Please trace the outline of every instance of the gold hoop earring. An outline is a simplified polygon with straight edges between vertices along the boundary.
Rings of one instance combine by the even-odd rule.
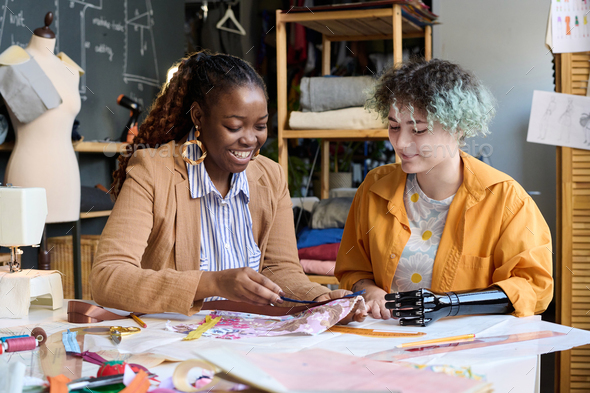
[[[196,139],[194,140],[188,141],[183,144],[181,148],[181,156],[185,162],[191,165],[198,165],[203,162],[207,155],[207,151],[202,143]],[[198,145],[202,152],[202,155],[197,160],[193,160],[189,158],[186,152],[187,147],[192,144]],[[196,126],[195,138],[199,138],[197,137],[200,136],[199,128],[200,127]]]
[[[256,158],[260,153],[260,148],[252,157],[252,158],[249,160],[254,161]]]

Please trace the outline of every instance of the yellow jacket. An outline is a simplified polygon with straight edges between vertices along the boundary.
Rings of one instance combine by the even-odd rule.
[[[431,289],[441,292],[485,288],[493,284],[502,288],[513,304],[516,316],[527,316],[545,311],[553,295],[551,235],[548,226],[533,200],[514,179],[461,151],[464,166],[463,181],[450,206],[444,229],[434,262]],[[335,274],[340,281],[340,288],[350,289],[360,279],[373,279],[377,286],[389,292],[401,254],[410,237],[409,224],[403,200],[403,194],[407,176],[398,164],[390,164],[372,170],[358,189],[349,213],[337,259]]]

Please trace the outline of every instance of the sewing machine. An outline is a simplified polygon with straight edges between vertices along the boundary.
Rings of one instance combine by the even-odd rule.
[[[28,246],[39,247],[48,211],[47,207],[46,192],[44,188],[26,188],[7,186],[0,186],[0,246],[10,248],[10,259],[7,266],[0,266],[0,292],[2,300],[0,307],[0,318],[20,318],[28,314],[30,304],[49,305],[54,310],[63,307],[63,289],[60,273],[56,271],[43,271],[32,269],[22,271],[20,264],[20,256],[23,252],[19,247]]]

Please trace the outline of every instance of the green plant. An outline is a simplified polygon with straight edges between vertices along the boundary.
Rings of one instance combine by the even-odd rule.
[[[361,146],[363,142],[359,141],[357,142],[348,142],[344,147],[344,152],[339,160],[340,142],[336,142],[334,157],[334,160],[332,166],[334,172],[349,172],[351,169],[352,160],[355,152]]]

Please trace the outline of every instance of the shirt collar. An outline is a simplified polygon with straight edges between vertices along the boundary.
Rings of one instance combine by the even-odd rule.
[[[189,186],[192,198],[201,198],[213,192],[221,197],[220,193],[216,188],[209,176],[203,163],[196,165],[191,165],[186,163],[188,174],[189,172]],[[230,199],[242,193],[246,199],[246,203],[249,203],[250,199],[249,187],[247,177],[245,171],[232,174],[229,191],[225,199]],[[187,154],[190,159],[197,160],[202,154],[201,149],[195,144],[190,144],[187,148]],[[187,140],[196,140],[194,126],[189,133]]]

